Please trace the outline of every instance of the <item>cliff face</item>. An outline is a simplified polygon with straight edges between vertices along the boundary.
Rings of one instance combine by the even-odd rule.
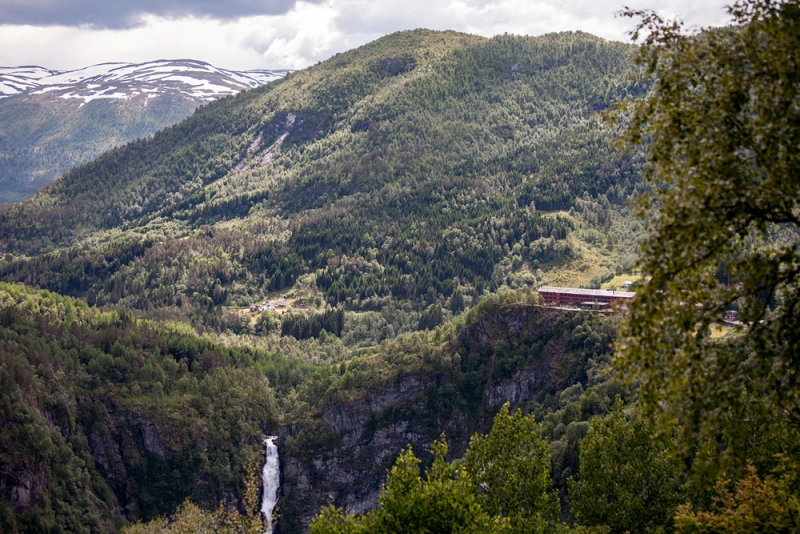
[[[322,418],[335,441],[323,450],[312,451],[309,457],[289,456],[282,457],[282,499],[279,504],[281,516],[280,527],[282,532],[294,532],[305,529],[319,509],[331,502],[344,506],[350,511],[362,513],[376,506],[380,489],[385,479],[385,472],[393,463],[400,450],[410,444],[417,451],[426,451],[433,437],[430,427],[418,415],[427,410],[426,403],[421,400],[434,377],[408,376],[401,379],[392,387],[371,394],[365,399],[354,404],[334,405],[324,410]],[[284,445],[290,433],[297,433],[298,429],[283,428],[281,432],[279,446]],[[412,415],[391,420],[390,413],[394,407]],[[382,417],[388,420],[374,423]]]
[[[188,332],[179,333],[136,320],[123,311],[101,312],[76,300],[18,285],[0,284],[0,532],[115,532],[115,524],[169,514],[187,498],[206,507],[236,506],[242,478],[242,460],[257,454],[260,434],[267,428],[277,428],[277,413],[267,375],[245,366],[247,352],[222,347]]]
[[[186,430],[141,409],[122,408],[107,400],[86,398],[78,412],[83,418],[69,427],[57,416],[36,406],[23,408],[15,418],[0,417],[0,429],[16,429],[14,444],[0,440],[0,451],[3,455],[0,473],[0,509],[4,506],[17,517],[17,526],[23,533],[47,527],[36,519],[54,500],[66,500],[86,515],[74,525],[68,525],[72,532],[116,531],[113,523],[146,519],[173,509],[186,498],[187,486],[193,500],[202,506],[215,507],[220,501],[229,508],[240,506],[237,488],[233,483],[217,491],[202,465],[198,466],[196,452],[169,438]],[[189,484],[182,484],[182,476],[192,480]],[[0,517],[0,531],[4,531],[2,517]]]
[[[28,405],[14,403],[14,396],[10,395],[2,412],[14,415],[0,418],[0,429],[14,434],[15,442],[0,440],[0,449],[4,454],[0,476],[0,506],[7,503],[6,513],[13,512],[17,520],[5,525],[15,532],[14,523],[22,531],[48,530],[47,518],[42,519],[42,511],[53,508],[53,502],[70,502],[73,511],[79,509],[79,516],[67,520],[66,527],[72,532],[115,531],[114,523],[141,517],[153,510],[143,510],[143,500],[136,495],[143,481],[151,476],[149,465],[154,461],[162,462],[164,474],[180,467],[181,460],[168,461],[168,452],[160,437],[156,420],[150,415],[139,412],[116,410],[112,403],[105,404],[98,399],[84,398],[79,412],[82,420],[66,420],[54,410],[43,409],[28,398]]]
[[[521,305],[492,310],[463,330],[450,350],[462,354],[463,361],[469,359],[469,355],[485,354],[485,362],[478,371],[487,377],[477,406],[461,403],[448,410],[441,410],[439,392],[452,390],[456,397],[462,373],[402,376],[384,390],[371,392],[354,403],[329,405],[320,415],[326,438],[300,452],[292,452],[293,446],[281,458],[282,479],[279,528],[281,533],[303,532],[320,508],[332,503],[355,513],[363,513],[377,506],[379,494],[387,473],[402,450],[409,446],[425,461],[429,459],[428,450],[432,442],[442,434],[447,436],[452,456],[460,456],[474,431],[488,431],[491,420],[503,403],[510,402],[512,410],[519,407],[543,390],[560,390],[570,385],[570,372],[576,358],[567,350],[570,331],[564,317],[567,313]],[[534,339],[542,349],[533,351],[524,368],[499,373],[500,354],[510,343],[523,338]],[[283,449],[304,430],[297,426],[287,426],[281,429],[279,444]]]
[[[136,501],[137,485],[146,474],[149,464],[170,465],[174,468],[179,467],[178,462],[169,462],[172,455],[162,440],[156,419],[140,410],[118,412],[113,408],[98,403],[97,411],[105,416],[101,422],[97,422],[90,428],[82,429],[87,433],[89,447],[97,467],[112,493],[116,505],[128,519],[141,517],[143,512],[148,513],[153,512],[141,510]]]
[[[45,470],[40,466],[35,467],[25,466],[19,466],[12,472],[8,472],[0,473],[0,495],[3,501],[8,502],[13,510],[20,512],[27,510],[36,502],[46,486],[47,482]]]

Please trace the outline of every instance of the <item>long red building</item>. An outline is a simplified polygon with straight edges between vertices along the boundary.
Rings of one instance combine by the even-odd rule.
[[[621,305],[630,301],[636,294],[636,292],[594,289],[573,288],[549,286],[541,286],[538,291],[543,298],[546,306],[597,307],[602,308],[614,305]]]

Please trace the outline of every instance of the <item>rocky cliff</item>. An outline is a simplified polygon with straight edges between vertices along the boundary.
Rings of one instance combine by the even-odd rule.
[[[282,488],[279,528],[282,534],[304,531],[319,509],[331,503],[355,513],[362,513],[375,507],[388,471],[401,451],[410,445],[425,463],[431,442],[443,434],[448,437],[451,456],[460,456],[474,431],[488,431],[491,420],[503,403],[509,402],[512,409],[523,406],[536,395],[560,390],[574,383],[574,368],[582,364],[570,350],[570,334],[580,314],[524,305],[498,306],[461,331],[448,350],[460,356],[460,367],[449,373],[399,376],[391,385],[378,391],[371,391],[355,402],[331,404],[321,411],[321,424],[311,431],[295,425],[281,428],[279,446],[286,452],[281,456]],[[476,357],[481,358],[477,371],[486,378],[478,392],[479,403],[470,403],[463,389],[469,387],[470,362]],[[509,368],[506,353],[523,351],[521,368]]]

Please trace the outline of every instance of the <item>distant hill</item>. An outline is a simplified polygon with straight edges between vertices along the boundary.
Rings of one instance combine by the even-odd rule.
[[[633,80],[632,47],[581,33],[563,33],[534,38],[505,36],[489,39],[457,33],[419,30],[394,34],[267,85],[207,105],[176,126],[111,151],[51,183],[30,200],[0,209],[0,251],[38,257],[0,267],[0,276],[86,299],[91,303],[122,305],[139,309],[170,308],[206,327],[225,328],[215,317],[224,306],[244,307],[305,282],[324,303],[372,309],[384,302],[409,301],[415,311],[434,306],[426,320],[392,318],[409,328],[441,322],[436,306],[457,309],[461,293],[477,297],[487,290],[541,281],[548,269],[586,257],[583,242],[605,256],[589,258],[579,271],[586,279],[624,268],[621,252],[633,246],[620,220],[621,209],[641,188],[641,153],[615,151],[598,111],[621,99],[645,90]]]
[[[19,201],[30,196],[39,188],[75,166],[88,162],[107,150],[172,125],[189,116],[198,105],[273,81],[285,75],[287,70],[261,70],[238,72],[218,68],[203,62],[191,60],[161,60],[141,64],[107,63],[72,71],[55,71],[33,66],[0,68],[0,204]]]

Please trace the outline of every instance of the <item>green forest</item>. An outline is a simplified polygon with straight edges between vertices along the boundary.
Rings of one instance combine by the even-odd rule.
[[[275,439],[281,457],[275,533],[446,532],[627,533],[800,532],[800,323],[800,6],[796,0],[745,0],[728,8],[732,25],[693,32],[652,12],[628,11],[636,44],[609,42],[582,32],[486,38],[453,32],[420,30],[397,32],[261,87],[210,103],[177,125],[112,150],[55,180],[27,201],[0,207],[0,531],[5,532],[264,532],[260,498],[265,438]],[[543,285],[620,289],[627,280],[637,293],[629,307],[607,311],[545,307],[536,289]]]

